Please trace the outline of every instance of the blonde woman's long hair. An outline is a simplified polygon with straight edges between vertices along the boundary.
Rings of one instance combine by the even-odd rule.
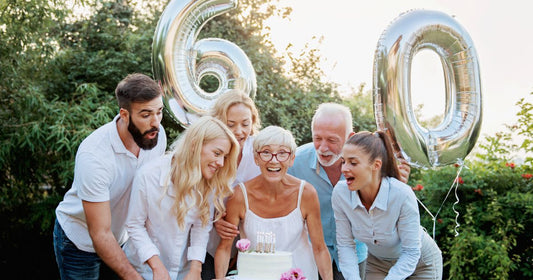
[[[210,112],[210,115],[220,120],[227,125],[227,114],[229,110],[233,105],[242,104],[249,108],[251,112],[252,118],[252,131],[250,135],[255,135],[259,130],[261,126],[261,123],[258,110],[253,100],[241,90],[237,90],[233,89],[223,94],[217,99]]]
[[[184,132],[173,146],[173,153],[169,178],[175,191],[176,195],[175,203],[173,208],[177,217],[178,224],[180,228],[184,228],[184,220],[187,213],[193,206],[197,206],[203,227],[208,224],[210,218],[210,210],[209,199],[212,195],[216,214],[215,221],[220,219],[225,210],[224,199],[232,194],[231,184],[235,178],[237,167],[237,159],[239,151],[239,145],[231,131],[220,121],[208,115],[197,120]],[[224,138],[229,140],[231,144],[231,148],[229,153],[224,160],[224,166],[220,168],[210,180],[207,180],[203,177],[201,167],[201,154],[204,144],[216,139]]]

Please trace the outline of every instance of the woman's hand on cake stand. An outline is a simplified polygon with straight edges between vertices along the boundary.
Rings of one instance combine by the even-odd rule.
[[[238,226],[226,221],[224,218],[226,215],[226,213],[224,213],[221,219],[213,223],[217,232],[221,239],[231,239],[233,240],[239,233]]]

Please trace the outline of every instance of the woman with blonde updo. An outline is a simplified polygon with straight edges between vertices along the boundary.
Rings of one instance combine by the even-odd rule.
[[[237,163],[238,165],[236,178],[232,185],[233,187],[240,183],[244,182],[260,174],[259,167],[254,163],[253,140],[260,127],[260,119],[258,111],[252,99],[242,91],[238,90],[230,90],[219,97],[212,108],[210,114],[225,123],[232,132],[239,143],[240,149]],[[202,271],[202,279],[209,280],[215,278],[214,263],[214,255],[221,238],[224,239],[233,239],[239,232],[236,226],[221,219],[214,224],[215,229],[211,230],[206,257]],[[235,260],[236,250],[233,250],[231,264],[235,266]]]
[[[184,279],[199,279],[214,215],[216,220],[220,219],[225,210],[224,198],[232,193],[230,185],[235,178],[237,157],[239,153],[239,146],[232,132],[220,120],[207,116],[197,120],[184,132],[173,146],[172,152],[153,162],[146,163],[137,174],[132,185],[131,199],[127,221],[129,240],[125,247],[125,251],[131,263],[145,279],[176,279],[188,260],[188,271]]]
[[[259,113],[252,99],[247,95],[241,91],[237,90],[232,90],[219,97],[211,110],[211,115],[225,123],[234,135],[240,146],[240,150],[237,163],[238,167],[236,180],[233,183],[234,186],[241,182],[244,182],[258,175],[261,172],[254,162],[253,147],[253,137],[261,127]]]

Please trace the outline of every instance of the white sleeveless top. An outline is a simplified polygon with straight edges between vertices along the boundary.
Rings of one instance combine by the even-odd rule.
[[[251,240],[251,248],[256,248],[257,232],[271,232],[275,234],[276,238],[276,250],[283,251],[289,251],[293,253],[293,268],[300,268],[307,279],[312,280],[318,280],[318,273],[317,268],[313,254],[312,247],[309,239],[306,221],[303,219],[300,207],[305,181],[302,179],[299,189],[298,199],[296,208],[286,216],[273,218],[262,218],[250,210],[248,200],[246,189],[243,183],[239,184],[243,192],[245,201],[246,211],[244,219],[239,226],[241,237]]]

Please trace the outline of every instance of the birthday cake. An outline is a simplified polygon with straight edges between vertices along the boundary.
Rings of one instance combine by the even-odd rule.
[[[276,251],[276,243],[275,234],[271,232],[257,232],[256,234],[257,240],[255,246],[255,250],[250,250],[251,242],[247,239],[242,239],[237,242],[236,246],[239,251],[237,259],[237,280],[279,280],[284,272],[285,273],[292,268],[292,252],[282,251]]]
[[[238,280],[279,280],[282,274],[290,270],[292,266],[292,253],[284,251],[277,251],[274,253],[266,253],[251,251],[253,252],[239,252],[237,262]]]

